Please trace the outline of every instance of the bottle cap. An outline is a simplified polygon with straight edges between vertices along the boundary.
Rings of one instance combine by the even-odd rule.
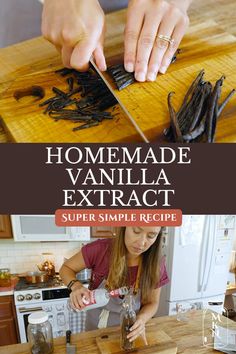
[[[32,313],[28,318],[28,322],[31,324],[40,324],[45,322],[48,321],[48,314],[46,312],[42,311],[37,311],[39,312]]]

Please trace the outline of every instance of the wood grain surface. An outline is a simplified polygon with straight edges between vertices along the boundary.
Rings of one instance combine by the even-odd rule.
[[[205,313],[202,311],[197,311],[188,321],[182,322],[176,320],[176,316],[168,316],[160,317],[150,320],[146,326],[147,330],[158,330],[163,331],[168,334],[172,341],[176,343],[178,349],[177,354],[201,354],[220,353],[212,349],[210,340],[212,340],[212,320],[217,317],[212,317],[212,312]],[[84,354],[100,354],[100,352],[96,342],[96,338],[105,335],[109,335],[116,334],[119,329],[116,327],[111,327],[109,328],[86,332],[80,334],[72,335],[71,343],[76,345],[77,349],[77,353]],[[22,344],[0,347],[0,354],[29,354],[29,345],[27,344]],[[65,337],[54,339],[54,352],[57,354],[66,354]],[[218,316],[222,326],[227,326],[236,330],[236,323],[222,316]],[[208,346],[203,346],[203,336],[208,337]]]
[[[122,139],[129,141],[130,137],[135,141],[140,141],[139,137],[129,120],[118,105],[112,110],[114,117],[112,120],[105,120],[97,126],[89,129],[77,131],[73,132],[73,128],[81,123],[77,124],[64,120],[56,122],[47,114],[43,114],[45,107],[39,107],[39,103],[50,97],[55,96],[51,89],[54,86],[58,87],[63,90],[67,90],[66,80],[57,74],[53,71],[37,73],[23,76],[15,80],[3,95],[0,101],[0,111],[4,120],[4,124],[12,140],[16,142],[49,142],[53,143],[60,142],[64,143],[69,142],[79,142],[77,143],[93,142],[97,139],[102,142],[111,142],[111,135],[114,141],[120,141],[122,131]],[[31,87],[35,85],[43,87],[45,91],[45,97],[39,101],[32,97],[27,97],[23,98],[18,101],[14,98],[14,93],[23,88]]]
[[[145,346],[145,344],[141,338],[138,338],[135,342],[135,353],[163,354],[177,354],[177,346],[165,332],[156,329],[152,327],[148,327],[146,335],[148,345]],[[112,334],[103,336],[96,337],[96,342],[99,350],[101,354],[122,354],[126,352],[121,350],[120,343],[120,334]]]
[[[236,84],[236,36],[236,24],[234,7],[235,1],[230,0],[204,1],[193,2],[190,12],[191,25],[181,45],[183,51],[178,60],[170,69],[166,75],[159,75],[155,83],[138,83],[118,93],[119,98],[136,121],[149,140],[157,140],[162,141],[162,132],[169,122],[167,108],[166,97],[169,91],[175,91],[174,106],[178,107],[188,86],[200,69],[205,68],[206,72],[206,79],[214,81],[224,73],[227,77],[223,91],[223,98]],[[19,119],[20,124],[17,128],[17,114],[14,109],[14,114],[9,119],[9,111],[4,102],[0,101],[0,110],[3,120],[5,129],[8,133],[8,138],[14,141],[27,142],[41,141],[54,142],[100,142],[135,141],[142,140],[137,135],[135,130],[122,113],[117,121],[105,122],[107,126],[97,127],[83,131],[80,137],[65,128],[65,124],[61,121],[62,131],[57,126],[57,133],[54,128],[55,124],[44,119],[44,126],[42,130],[38,130],[39,118],[37,113],[35,119],[31,118],[31,123]],[[54,47],[41,38],[37,38],[0,50],[0,93],[2,93],[21,80],[24,75],[34,74],[35,78],[46,72],[53,71],[60,66],[60,59]],[[122,56],[123,36],[122,36],[125,19],[125,10],[107,16],[107,26],[106,53],[110,62]],[[236,142],[236,97],[234,97],[224,111],[219,121],[216,136],[216,142]],[[6,140],[0,137],[0,141]],[[5,108],[7,112],[4,117]]]

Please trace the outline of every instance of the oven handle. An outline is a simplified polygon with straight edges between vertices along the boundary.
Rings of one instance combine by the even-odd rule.
[[[23,307],[25,308],[19,308],[19,313],[25,313],[32,312],[41,311],[43,310],[42,307],[27,308]]]

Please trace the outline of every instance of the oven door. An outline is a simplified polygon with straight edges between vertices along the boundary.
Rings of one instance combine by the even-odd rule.
[[[28,319],[29,315],[34,312],[41,311],[43,310],[42,306],[38,305],[37,306],[33,306],[17,307],[16,309],[18,325],[20,335],[20,339],[21,343],[23,343],[27,342],[27,335]]]
[[[66,335],[66,332],[69,328],[69,312],[67,302],[68,304],[68,298],[64,299],[56,300],[42,302],[32,305],[27,305],[17,306],[16,309],[21,343],[27,342],[27,336],[28,318],[31,313],[38,311],[43,311],[47,312],[49,320],[52,326],[53,336],[54,338],[64,336]]]

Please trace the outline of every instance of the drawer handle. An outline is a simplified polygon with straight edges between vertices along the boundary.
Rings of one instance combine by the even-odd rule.
[[[25,313],[32,312],[41,311],[43,310],[42,307],[36,307],[34,308],[19,308],[19,312],[21,313]]]

